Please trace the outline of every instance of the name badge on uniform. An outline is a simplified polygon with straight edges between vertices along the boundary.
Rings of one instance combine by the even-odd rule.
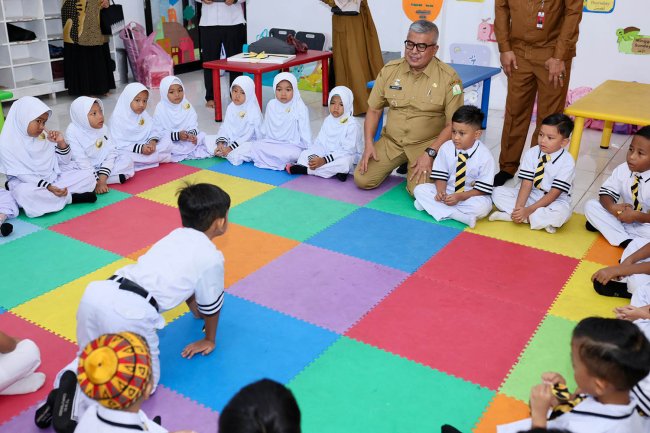
[[[392,85],[389,86],[390,89],[395,90],[402,90],[401,84],[399,78],[395,80]]]
[[[541,11],[539,11],[537,15],[536,26],[537,29],[543,29],[544,22],[545,18],[545,12]]]

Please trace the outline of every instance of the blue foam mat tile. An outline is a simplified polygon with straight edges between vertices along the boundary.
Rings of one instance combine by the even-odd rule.
[[[13,231],[9,236],[5,237],[0,236],[0,246],[21,238],[37,231],[42,230],[42,228],[38,226],[22,220],[17,218],[13,218],[5,221],[13,225]]]
[[[428,260],[461,232],[459,229],[428,223],[367,208],[360,208],[343,219],[307,240],[307,243],[408,272],[413,272]]]
[[[193,318],[191,314],[186,314],[160,331],[162,384],[180,393],[191,396],[196,401],[220,412],[229,399],[242,387],[256,380],[269,378],[286,384],[339,338],[337,334],[239,298],[226,294],[219,324],[215,351],[207,356],[198,355],[189,360],[181,357],[181,352],[186,345],[202,338],[203,321]]]
[[[279,186],[296,178],[284,171],[261,169],[254,166],[253,163],[244,163],[238,166],[234,166],[229,163],[222,163],[209,168],[210,170],[221,173],[239,177],[276,186]]]

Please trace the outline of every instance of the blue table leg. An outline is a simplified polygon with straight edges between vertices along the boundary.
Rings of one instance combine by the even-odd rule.
[[[483,81],[483,85],[481,103],[481,110],[484,114],[484,118],[482,126],[483,129],[486,129],[488,117],[489,105],[489,99],[491,83],[491,76]]]

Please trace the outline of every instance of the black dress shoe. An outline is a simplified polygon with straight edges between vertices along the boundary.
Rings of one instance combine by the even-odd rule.
[[[625,298],[631,299],[632,295],[628,292],[626,283],[615,281],[610,281],[606,284],[603,284],[595,280],[593,282],[594,290],[599,294],[603,296]]]
[[[588,220],[587,222],[586,220],[585,225],[586,230],[590,231],[591,232],[598,232],[598,231]]]
[[[461,431],[450,425],[444,424],[446,425],[441,426],[441,433],[462,433]]]
[[[408,170],[408,162],[405,162],[397,168],[396,172],[399,174],[407,174]]]
[[[510,180],[515,176],[505,171],[500,171],[495,175],[493,185],[495,187],[504,185],[506,181]]]

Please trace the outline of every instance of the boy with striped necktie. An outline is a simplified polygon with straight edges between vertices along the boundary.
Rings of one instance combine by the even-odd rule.
[[[492,192],[495,162],[490,150],[479,140],[484,114],[476,107],[467,105],[459,108],[452,117],[452,138],[441,146],[432,167],[431,178],[435,183],[420,184],[414,190],[414,205],[417,210],[425,210],[437,221],[452,219],[474,228],[477,220],[488,215],[493,206],[490,197]]]
[[[549,233],[554,233],[571,217],[571,191],[575,173],[575,164],[573,158],[564,148],[568,143],[574,125],[572,120],[566,115],[558,113],[546,117],[542,122],[539,134],[539,145],[531,148],[525,153],[519,173],[521,183],[515,187],[502,186],[495,188],[492,197],[494,203],[498,210],[490,215],[489,220],[510,221],[529,224],[531,229],[536,230],[544,229]]]

